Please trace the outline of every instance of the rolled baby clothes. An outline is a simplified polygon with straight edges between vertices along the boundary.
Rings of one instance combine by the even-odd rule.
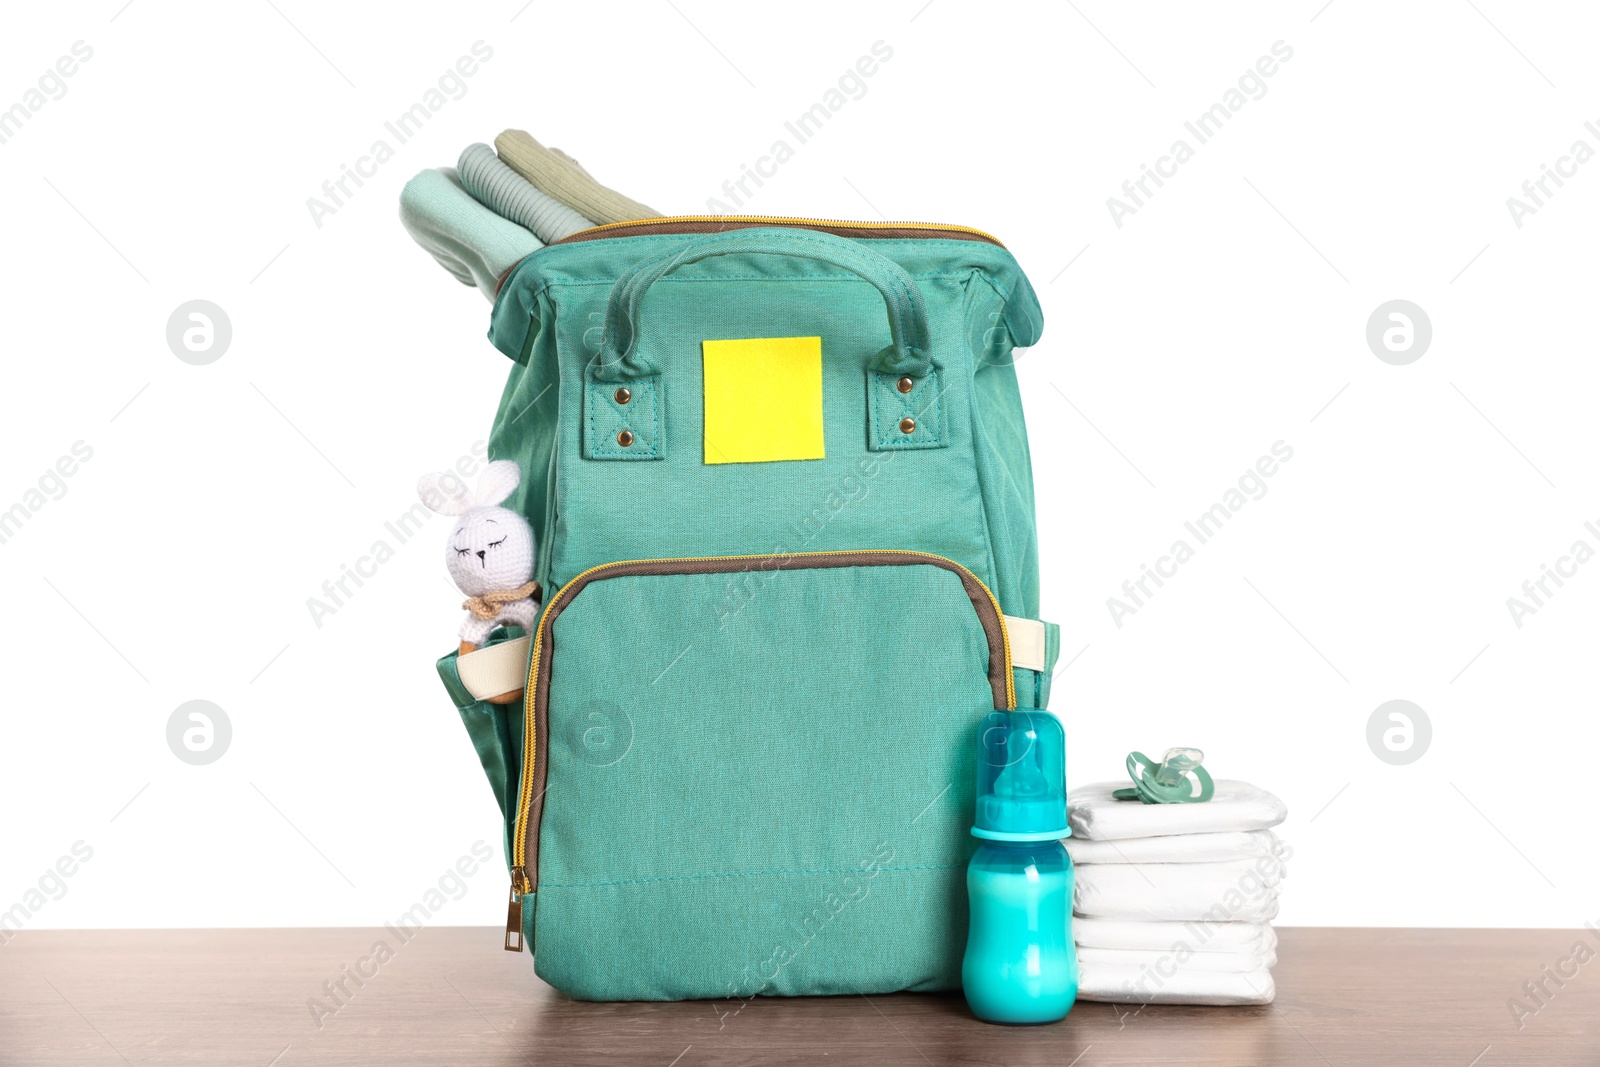
[[[501,160],[539,190],[597,224],[661,217],[661,213],[600,184],[571,158],[547,148],[524,131],[508,129],[495,138],[495,147]]]
[[[1069,792],[1069,821],[1074,836],[1099,841],[1178,835],[1266,829],[1279,824],[1287,817],[1287,805],[1270,793],[1242,781],[1216,780],[1213,798],[1205,803],[1151,804],[1113,798],[1113,791],[1126,786],[1126,782],[1103,782],[1080,787]]]
[[[1164,952],[1214,952],[1255,956],[1274,955],[1279,938],[1267,922],[1158,921],[1115,919],[1080,916],[1074,918],[1072,928],[1074,940],[1081,951],[1091,949],[1113,949]]]
[[[463,185],[474,198],[503,217],[526,228],[547,244],[593,226],[592,222],[567,206],[541,192],[519,174],[501,161],[490,146],[481,143],[468,146],[461,154],[457,167]]]
[[[414,240],[462,283],[477,286],[489,300],[494,301],[500,278],[523,258],[543,245],[530,231],[501,217],[469,195],[453,167],[421,171],[403,187],[400,203],[401,221]]]
[[[552,154],[569,163],[575,168],[586,176],[591,176],[578,160],[556,147],[550,145],[549,150]]]
[[[1285,872],[1283,862],[1271,855],[1256,859],[1212,864],[1085,864],[1075,868],[1073,912],[1078,915],[1137,920],[1233,922],[1262,922],[1277,916],[1278,905],[1277,886]]]

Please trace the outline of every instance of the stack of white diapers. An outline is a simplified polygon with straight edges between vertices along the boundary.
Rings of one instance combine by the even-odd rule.
[[[1277,797],[1245,782],[1218,780],[1210,802],[1148,805],[1111,796],[1127,782],[1096,783],[1069,793],[1069,815],[1073,836],[1064,842],[1075,867],[1073,934],[1080,967],[1080,999],[1121,1003],[1266,1004],[1276,993],[1270,970],[1276,962],[1277,937],[1268,922],[1277,915],[1279,886],[1290,851],[1269,829],[1285,819],[1288,809]]]

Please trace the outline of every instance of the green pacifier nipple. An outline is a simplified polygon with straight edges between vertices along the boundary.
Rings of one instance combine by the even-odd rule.
[[[1126,760],[1126,767],[1135,787],[1115,790],[1113,796],[1120,800],[1139,800],[1146,804],[1194,803],[1209,801],[1214,793],[1214,783],[1208,772],[1201,766],[1204,756],[1203,751],[1193,748],[1180,747],[1168,749],[1159,765],[1139,751],[1130,752]]]

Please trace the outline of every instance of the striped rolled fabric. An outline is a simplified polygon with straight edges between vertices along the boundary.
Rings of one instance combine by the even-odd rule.
[[[524,131],[506,130],[495,139],[495,147],[502,161],[541,191],[597,224],[661,217],[661,213],[600,184],[570,158],[545,147]]]
[[[458,161],[458,169],[463,185],[474,198],[503,217],[530,230],[543,242],[551,243],[595,224],[569,207],[542,192],[500,160],[490,146],[478,142],[464,149]]]

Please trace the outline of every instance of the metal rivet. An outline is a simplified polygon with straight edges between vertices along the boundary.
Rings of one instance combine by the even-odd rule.
[[[906,417],[901,420],[899,424],[900,433],[908,435],[914,432],[916,428],[916,420],[910,417]]]
[[[904,394],[912,391],[915,384],[912,378],[908,377],[901,377],[897,383],[897,388],[900,393]]]
[[[615,391],[614,398],[618,404],[628,404],[632,397],[631,391],[625,387],[620,387]]]
[[[621,447],[630,447],[634,442],[634,435],[631,431],[623,430],[617,434],[616,440]]]

